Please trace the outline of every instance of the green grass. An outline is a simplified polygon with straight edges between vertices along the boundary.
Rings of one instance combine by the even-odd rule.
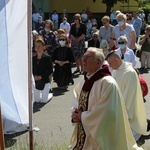
[[[36,142],[34,144],[34,150],[68,150],[69,148],[69,143],[66,143],[62,145],[60,145],[56,143],[52,146],[50,146],[47,144],[45,144],[41,142],[42,143]],[[7,148],[9,150],[29,150],[29,143],[18,143],[16,144],[11,147]]]
[[[62,141],[66,141],[63,144],[56,140],[58,139],[53,139],[53,133],[51,133],[51,137],[48,138],[48,135],[46,138],[42,138],[41,136],[41,139],[37,138],[39,139],[34,138],[34,150],[68,150],[69,148],[69,141],[65,134],[62,133],[61,129],[58,130],[60,130],[60,134],[62,135],[60,135],[64,140]],[[14,139],[17,138],[15,137],[17,136],[11,137],[8,136],[5,140],[5,144],[6,150],[29,150],[29,143],[28,134],[24,135],[19,137],[21,138]]]
[[[57,126],[57,130],[55,131],[50,131],[50,134],[44,135],[39,134],[39,132],[34,132],[33,140],[34,144],[34,150],[69,150],[69,147],[70,137],[69,137],[63,132],[61,127],[59,126]],[[29,136],[28,131],[24,132],[16,133],[12,135],[6,135],[5,138],[5,150],[29,150]],[[62,139],[60,142],[59,140],[62,138]],[[59,139],[56,138],[59,136]],[[57,136],[55,135],[58,134]]]

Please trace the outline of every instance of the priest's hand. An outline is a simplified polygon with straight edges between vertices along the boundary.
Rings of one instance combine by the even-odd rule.
[[[82,112],[78,109],[74,109],[76,110],[72,113],[72,118],[74,122],[79,123],[81,122],[81,116]]]

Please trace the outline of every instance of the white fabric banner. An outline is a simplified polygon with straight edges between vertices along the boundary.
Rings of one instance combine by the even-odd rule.
[[[28,125],[29,121],[28,108],[28,52],[27,21],[27,0],[0,0],[0,56],[0,101],[2,110],[4,129],[4,133],[10,133],[17,132],[25,130]]]

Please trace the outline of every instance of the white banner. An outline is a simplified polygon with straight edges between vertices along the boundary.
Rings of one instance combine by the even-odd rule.
[[[25,130],[29,123],[28,114],[28,53],[27,22],[27,0],[0,0],[0,56],[0,100],[2,111],[4,127],[4,133],[10,133],[17,132]]]

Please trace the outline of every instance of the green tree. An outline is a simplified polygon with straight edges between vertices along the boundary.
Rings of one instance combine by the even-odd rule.
[[[141,10],[145,10],[144,11],[147,15],[150,11],[150,0],[134,0],[138,2],[139,6],[138,12],[139,11],[140,13]]]
[[[138,2],[139,6],[139,7],[143,7],[149,3],[150,1],[150,0],[134,0]]]
[[[118,3],[116,2],[120,2],[125,3],[126,2],[127,4],[129,0],[102,0],[102,3],[106,4],[107,8],[106,6],[106,14],[109,15],[111,11],[111,8],[116,4]],[[93,0],[93,2],[96,2],[98,0]]]

